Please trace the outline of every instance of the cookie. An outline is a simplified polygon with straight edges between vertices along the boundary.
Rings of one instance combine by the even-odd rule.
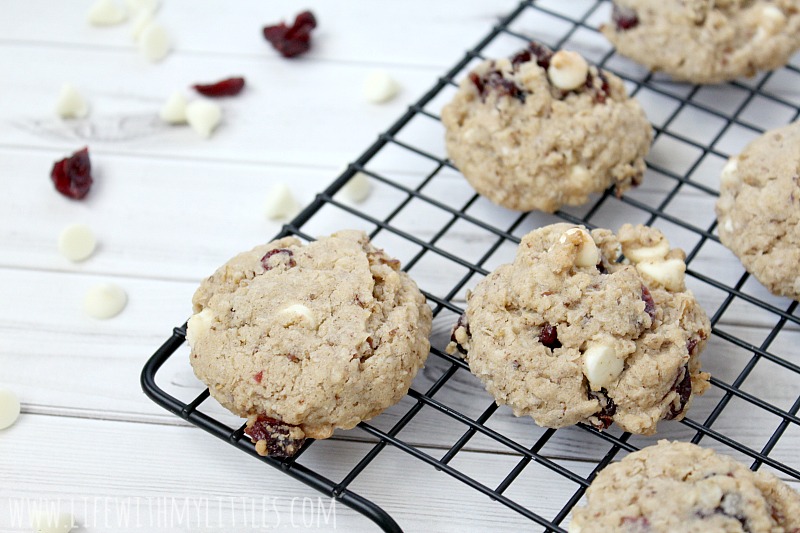
[[[292,456],[306,438],[325,439],[337,428],[350,429],[361,421],[374,417],[405,395],[413,378],[428,356],[432,312],[416,285],[393,258],[371,244],[364,232],[342,231],[305,245],[292,236],[271,242],[234,257],[201,284],[193,298],[194,314],[188,323],[187,338],[191,348],[190,360],[196,376],[207,385],[212,396],[236,415],[249,418],[246,431],[261,455]]]
[[[551,213],[564,205],[578,205],[587,202],[590,193],[599,192],[614,184],[618,195],[641,182],[645,166],[644,159],[652,139],[652,130],[640,105],[628,96],[622,81],[612,74],[587,63],[578,53],[567,51],[554,52],[539,43],[533,43],[511,58],[486,61],[478,65],[461,84],[454,98],[442,109],[442,120],[446,128],[446,144],[449,157],[476,191],[496,204],[518,211],[539,210]]]
[[[600,472],[586,492],[588,506],[574,509],[568,532],[573,533],[670,533],[678,531],[689,533],[724,532],[757,532],[786,533],[800,531],[800,495],[774,476],[765,472],[754,472],[731,458],[693,444],[664,441],[631,454]]]
[[[718,83],[744,76],[750,77],[760,70],[773,70],[787,64],[793,53],[800,48],[800,0],[615,0],[611,22],[602,26],[601,31],[614,45],[619,53],[630,58],[654,71],[663,71],[676,80],[702,84]]]
[[[603,228],[591,231],[561,223],[537,229],[523,237],[514,262],[498,267],[468,295],[466,312],[455,326],[447,351],[464,355],[472,372],[479,377],[498,404],[508,404],[516,416],[531,416],[539,426],[558,428],[582,422],[603,430],[614,422],[626,431],[642,434],[653,434],[660,419],[682,419],[696,394],[702,394],[708,386],[709,375],[700,371],[700,356],[711,328],[707,317],[684,284],[684,252],[672,248],[659,230],[650,227],[624,225],[617,235]]]
[[[797,269],[800,262],[800,121],[788,126],[767,132],[747,146],[739,156],[731,158],[724,168],[721,176],[720,195],[716,205],[720,241],[738,256],[746,270],[756,277],[772,293],[800,300],[800,274]]]

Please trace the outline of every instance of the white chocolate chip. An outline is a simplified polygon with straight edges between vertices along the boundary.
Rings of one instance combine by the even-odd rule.
[[[740,181],[737,173],[738,167],[738,159],[733,156],[725,165],[722,170],[720,178],[722,186],[732,187],[738,185]]]
[[[732,221],[730,218],[726,218],[723,227],[726,232],[730,233],[734,231],[734,226]]]
[[[100,283],[90,288],[85,297],[83,306],[86,314],[93,318],[102,319],[106,319],[111,318],[117,315],[123,310],[127,303],[127,295],[125,291],[117,285],[110,283]]]
[[[88,113],[88,106],[83,96],[79,93],[75,87],[68,83],[63,85],[59,94],[56,105],[56,113],[63,118],[84,118]]]
[[[561,50],[555,53],[551,59],[547,72],[548,77],[551,83],[556,87],[563,90],[573,90],[583,85],[587,80],[589,66],[585,59],[578,53],[570,51]]]
[[[0,388],[0,430],[6,429],[15,423],[20,414],[21,408],[19,400],[13,392],[7,389]]]
[[[683,260],[679,259],[668,259],[666,260],[650,260],[641,262],[636,265],[637,270],[642,274],[660,284],[670,291],[678,291],[683,289],[686,266]]]
[[[87,15],[89,23],[95,26],[108,26],[118,24],[126,20],[127,13],[124,7],[120,5],[114,0],[97,0],[91,7]]]
[[[573,228],[568,230],[560,237],[559,242],[566,243],[568,239],[572,242],[575,241],[569,238],[574,235],[580,235],[580,241],[575,259],[575,266],[582,267],[596,266],[600,259],[600,253],[592,237],[586,230],[579,228]]]
[[[171,40],[164,27],[156,23],[150,23],[144,27],[141,31],[138,42],[140,52],[149,62],[157,62],[164,58],[169,52],[171,48]]]
[[[67,259],[74,262],[82,261],[91,256],[96,247],[96,239],[91,229],[86,224],[72,224],[63,229],[59,236],[58,243],[59,252]]]
[[[54,513],[41,510],[31,516],[31,525],[36,533],[69,533],[75,526],[73,516],[67,513]]]
[[[293,304],[281,311],[280,314],[284,326],[296,324],[301,324],[311,329],[316,329],[318,326],[318,322],[310,309],[304,305],[300,304]]]
[[[164,121],[171,124],[181,124],[187,122],[187,115],[186,111],[187,107],[187,102],[185,96],[179,91],[175,91],[167,100],[162,107],[159,114],[160,118]]]
[[[588,170],[584,166],[580,165],[574,165],[570,171],[570,182],[575,183],[575,186],[581,188],[588,188],[590,184],[591,176]]]
[[[364,201],[369,196],[372,187],[368,176],[362,172],[358,172],[342,187],[341,191],[347,198],[354,202],[359,203]]]
[[[153,22],[154,16],[154,12],[146,9],[138,12],[133,19],[131,26],[131,35],[134,41],[137,42],[145,28]]]
[[[364,98],[371,103],[382,103],[387,102],[393,98],[399,91],[399,85],[385,70],[374,70],[369,73],[364,81],[363,92]]]
[[[272,188],[268,194],[265,206],[265,213],[268,218],[273,220],[291,218],[299,211],[299,207],[289,187],[284,183],[278,183]]]
[[[588,346],[583,355],[583,371],[588,380],[592,390],[598,390],[602,388],[606,388],[616,380],[622,372],[624,368],[624,361],[616,356],[615,348],[609,345],[600,343],[596,343]]]
[[[759,25],[756,35],[756,39],[762,39],[767,37],[776,35],[783,30],[788,19],[781,9],[774,5],[768,4],[761,9]]]
[[[636,247],[636,248],[628,246],[623,247],[623,253],[633,264],[645,261],[655,261],[665,259],[670,250],[669,242],[664,238],[656,244],[652,246],[640,247]]]
[[[205,100],[196,100],[189,103],[185,108],[186,119],[189,125],[199,134],[203,137],[208,138],[222,120],[222,111],[220,106],[216,103]]]
[[[200,312],[193,315],[189,319],[187,323],[186,339],[190,347],[194,347],[199,339],[207,334],[211,327],[214,317],[213,310],[206,308]]]
[[[141,13],[147,11],[151,13],[155,13],[159,6],[159,0],[126,0],[127,8],[133,13]]]

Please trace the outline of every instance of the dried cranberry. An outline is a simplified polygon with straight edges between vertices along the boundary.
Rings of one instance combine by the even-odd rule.
[[[474,84],[481,97],[483,102],[491,91],[501,96],[510,96],[524,103],[528,94],[526,90],[519,87],[511,80],[505,78],[501,72],[497,70],[490,70],[481,77],[474,73],[470,73],[469,77],[470,81]]]
[[[543,326],[539,335],[539,341],[545,346],[553,350],[557,348],[561,348],[562,346],[561,342],[558,339],[557,332],[557,328],[549,323],[545,323]]]
[[[651,531],[650,526],[649,520],[645,517],[622,517],[621,524],[625,526],[625,531],[629,533],[645,533]]]
[[[612,14],[612,19],[615,24],[617,30],[624,31],[631,29],[639,25],[639,20],[637,14],[633,9],[625,7],[621,7],[614,4]]]
[[[691,376],[688,365],[683,367],[683,375],[676,378],[671,390],[677,392],[679,403],[676,409],[674,402],[670,407],[669,412],[663,417],[667,420],[671,420],[682,414],[690,398],[692,390]]]
[[[588,395],[589,399],[596,399],[600,402],[601,410],[594,415],[599,419],[599,424],[593,424],[594,426],[602,430],[607,428],[612,424],[614,416],[616,412],[616,405],[611,397],[609,397],[606,389],[602,387],[599,392],[589,390]]]
[[[197,84],[193,85],[193,88],[200,93],[206,96],[210,97],[233,96],[239,94],[245,86],[245,80],[241,77],[233,77],[210,84]]]
[[[290,58],[306,52],[310,49],[311,43],[311,30],[316,27],[316,20],[313,14],[309,11],[305,11],[297,15],[293,24],[290,28],[283,21],[276,25],[267,26],[263,28],[263,34],[266,40],[280,53],[285,57]]]
[[[301,448],[306,438],[299,439],[291,437],[291,430],[294,426],[264,415],[259,415],[253,423],[248,422],[245,432],[251,439],[254,444],[263,441],[266,443],[265,454],[274,457],[291,457]]]
[[[594,92],[595,103],[602,104],[606,102],[610,89],[608,80],[603,71],[598,69],[596,76],[590,73],[587,77],[585,84],[586,89]]]
[[[296,266],[296,262],[293,258],[293,252],[288,249],[274,249],[267,252],[260,260],[262,265],[266,271],[270,270],[276,266],[275,264],[271,264],[270,258],[277,254],[286,254],[288,260],[284,260],[284,264],[289,268]]]
[[[656,314],[656,308],[655,303],[648,288],[642,284],[641,293],[641,297],[645,304],[645,311],[651,318],[651,320],[655,320]]]
[[[537,64],[546,70],[549,68],[551,59],[554,53],[549,47],[538,42],[532,41],[528,46],[528,48],[537,59]]]
[[[459,352],[466,355],[468,352],[466,348],[458,342],[457,337],[457,332],[459,329],[463,329],[467,337],[471,335],[467,317],[465,312],[459,318],[457,322],[453,328],[450,339],[452,343],[454,343],[456,347]]]
[[[67,197],[74,199],[82,199],[87,195],[93,183],[91,172],[91,164],[88,151],[88,146],[74,153],[69,157],[56,162],[53,167],[51,173],[51,178],[57,191]]]
[[[261,382],[263,378],[263,371],[260,371],[254,375],[254,379],[257,383],[261,383]]]

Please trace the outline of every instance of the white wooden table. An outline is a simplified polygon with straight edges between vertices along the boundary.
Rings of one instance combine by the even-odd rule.
[[[355,0],[262,2],[165,1],[157,17],[173,35],[176,50],[160,64],[145,63],[131,41],[128,25],[93,29],[84,20],[90,1],[8,0],[0,18],[0,332],[0,385],[15,390],[24,405],[19,423],[0,433],[0,531],[27,531],[27,506],[48,503],[73,512],[83,531],[242,531],[250,529],[376,531],[370,521],[304,486],[190,426],[150,402],[139,389],[139,374],[146,359],[190,313],[190,298],[199,281],[235,253],[272,238],[281,225],[263,217],[264,200],[273,183],[288,182],[301,203],[307,203],[474,44],[516,1],[421,0],[361,2]],[[350,488],[382,505],[407,531],[511,530],[532,526],[527,520],[402,453],[387,450]],[[164,126],[154,116],[173,89],[241,74],[249,84],[241,96],[224,100],[225,121],[209,141],[200,139],[191,129]],[[312,52],[291,62],[279,57],[261,37],[261,26],[291,17],[309,7],[319,18]],[[55,193],[48,176],[52,163],[86,144],[90,149],[96,184],[85,202],[70,201]],[[454,460],[454,466],[493,487],[520,459],[479,436]],[[370,445],[366,433],[354,429],[309,450],[309,460],[327,475],[342,477]],[[530,468],[509,491],[536,511],[552,517],[570,494],[547,471]],[[726,410],[713,427],[759,450],[780,420],[744,404],[741,410]],[[761,362],[742,388],[785,410],[800,394],[798,376]],[[550,441],[546,453],[577,473],[589,474],[599,452],[580,430],[566,430]],[[439,415],[424,411],[401,437],[438,458],[460,432]],[[80,311],[84,292],[98,281],[113,281],[127,290],[130,302],[122,314],[108,321],[92,320]],[[61,228],[76,221],[89,224],[98,234],[100,247],[89,261],[73,265],[57,253],[56,240]],[[734,303],[717,326],[758,345],[776,322],[773,315]],[[752,354],[714,338],[705,365],[721,380],[732,381]],[[361,95],[362,80],[376,66],[387,69],[403,86],[398,98],[385,105],[366,104]],[[63,81],[79,86],[90,102],[92,112],[86,121],[62,122],[51,111]],[[462,375],[440,398],[475,417],[492,402],[477,383]],[[697,269],[732,284],[743,272],[737,260],[719,245],[711,246],[694,261]],[[687,188],[668,210],[705,228],[713,221],[713,197]],[[202,391],[182,351],[165,365],[166,388],[185,400]],[[543,432],[529,420],[518,420],[502,407],[490,422],[493,428],[529,446]],[[467,255],[486,246],[486,236],[463,227],[445,237],[442,246]],[[798,469],[799,429],[792,424],[771,456]],[[798,329],[792,324],[782,329],[769,351],[797,362]],[[688,155],[666,142],[656,143],[650,160],[678,171]],[[674,183],[651,175],[634,197],[653,205]],[[452,281],[433,263],[414,272],[421,286],[433,292]],[[669,115],[669,98],[644,90],[640,95],[656,125]],[[383,171],[414,178],[425,170],[399,156],[377,163]],[[362,209],[380,214],[394,205],[392,192],[378,186]],[[711,118],[687,114],[677,126],[701,142]],[[711,315],[725,295],[691,279],[690,284]],[[406,221],[406,229],[426,239],[436,230],[423,213]],[[695,178],[713,187],[724,159],[711,157]],[[629,216],[644,221],[624,209],[610,209],[593,222],[616,228]],[[513,220],[514,215],[481,201],[476,212],[493,221]],[[413,403],[406,399],[373,423],[387,429]],[[789,300],[771,297],[751,278],[743,289],[785,310]],[[318,235],[342,228],[350,219],[334,214],[313,227]],[[472,193],[455,174],[440,193],[462,199]],[[733,154],[754,134],[743,130],[717,146]],[[788,111],[767,107],[758,117],[778,125],[792,119]],[[660,437],[687,438],[694,433],[678,423],[665,423]],[[433,344],[441,346],[453,317],[437,319]],[[702,421],[722,394],[717,389],[692,415]],[[415,383],[422,389],[443,365],[433,360]],[[692,246],[692,237],[667,225],[673,244]],[[517,229],[518,236],[551,218],[534,215]],[[723,106],[734,91],[708,92],[710,104]],[[443,154],[439,134],[422,133],[436,153]],[[789,83],[780,94],[800,104],[800,91]],[[507,260],[514,250],[503,248],[485,267]],[[555,31],[532,20],[520,30]],[[510,40],[492,49],[500,54],[520,45]],[[633,438],[638,446],[656,439]],[[404,254],[385,241],[389,253]],[[236,421],[217,408],[219,418]]]

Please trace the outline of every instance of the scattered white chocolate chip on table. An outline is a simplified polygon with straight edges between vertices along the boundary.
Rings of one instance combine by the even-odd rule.
[[[568,230],[560,237],[559,242],[563,244],[569,240],[572,243],[577,244],[578,250],[575,259],[575,265],[579,267],[593,267],[597,265],[600,260],[600,253],[592,237],[586,230],[579,228],[573,228]],[[580,240],[576,243],[576,237]]]
[[[118,24],[124,22],[127,18],[127,10],[115,0],[97,0],[90,8],[87,15],[89,23],[95,26],[109,26]]]
[[[222,111],[220,106],[216,103],[200,99],[190,102],[185,109],[186,121],[197,133],[208,139],[221,121],[222,117]]]
[[[547,72],[548,77],[551,83],[556,87],[563,90],[573,90],[583,85],[586,81],[588,74],[588,64],[584,58],[579,54],[571,51],[562,50],[555,53],[551,59]]]
[[[160,0],[126,0],[126,4],[129,10],[133,13],[139,13],[147,11],[147,12],[154,13],[159,8]]]
[[[683,289],[686,266],[683,260],[674,258],[663,260],[648,260],[637,263],[636,268],[642,275],[655,281],[663,286],[670,291],[679,291]]]
[[[73,515],[66,513],[54,513],[41,510],[37,512],[32,511],[31,518],[31,525],[36,533],[69,533],[75,527]]]
[[[21,410],[21,406],[18,398],[15,393],[7,389],[0,388],[0,431],[7,428],[14,424],[19,417]]]
[[[158,62],[168,54],[171,49],[171,40],[165,28],[158,23],[152,22],[144,27],[141,31],[138,40],[139,49],[144,58],[151,62]]]
[[[71,261],[76,262],[83,261],[92,255],[96,248],[96,238],[90,227],[84,224],[71,224],[63,229],[59,235],[58,244],[59,252],[66,258]]]
[[[79,93],[75,87],[68,83],[62,85],[57,101],[55,109],[57,114],[62,118],[84,118],[88,113],[88,105],[84,97]]]
[[[83,307],[86,314],[93,318],[100,319],[108,319],[117,315],[123,310],[127,303],[127,294],[120,286],[110,283],[99,283],[89,289],[84,298]]]
[[[131,28],[131,36],[136,43],[138,41],[144,29],[152,23],[154,19],[154,15],[152,11],[148,10],[140,10],[135,16],[132,21]]]
[[[187,102],[185,96],[179,91],[175,91],[167,100],[162,107],[159,114],[160,118],[164,121],[171,124],[182,124],[187,122]]]
[[[190,347],[194,347],[199,339],[207,334],[210,329],[214,317],[212,309],[207,308],[191,316],[187,323],[186,335],[186,339]]]
[[[371,103],[385,103],[395,97],[399,90],[399,85],[385,70],[373,70],[367,76],[364,83],[363,90],[364,98]]]
[[[359,203],[364,201],[370,194],[372,186],[368,176],[362,172],[356,172],[351,178],[342,188],[340,191],[345,197],[354,202]]]
[[[609,386],[617,379],[624,369],[624,361],[616,356],[615,349],[610,345],[599,343],[595,343],[589,345],[583,354],[583,370],[584,374],[587,378],[592,389],[596,391]]]
[[[293,304],[281,311],[280,315],[283,325],[286,326],[300,324],[312,329],[316,329],[318,326],[318,322],[310,309],[306,306],[302,304]]]
[[[268,218],[273,220],[291,218],[299,211],[299,207],[289,187],[284,183],[276,183],[268,193],[265,205],[265,214]]]

